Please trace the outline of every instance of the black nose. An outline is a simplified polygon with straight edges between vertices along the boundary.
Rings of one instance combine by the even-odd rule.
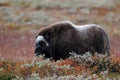
[[[36,56],[40,55],[40,48],[35,48],[35,52],[34,52]]]
[[[36,47],[35,49],[35,53],[40,53],[41,49],[41,47]]]
[[[35,55],[38,51],[38,48],[35,49]]]

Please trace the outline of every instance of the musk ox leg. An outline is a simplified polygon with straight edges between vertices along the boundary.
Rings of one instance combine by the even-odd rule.
[[[50,45],[50,56],[51,56],[53,60],[58,61],[56,60],[60,60],[60,56],[57,54],[56,49],[56,45],[55,47],[56,43],[54,39],[53,41],[55,42],[51,42]],[[52,43],[52,44],[51,45],[51,43]]]

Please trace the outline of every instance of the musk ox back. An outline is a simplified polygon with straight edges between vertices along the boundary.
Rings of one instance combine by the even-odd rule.
[[[39,33],[36,39],[36,43],[35,54],[37,55],[44,54],[46,59],[51,57],[55,60],[59,60],[60,58],[64,59],[70,56],[69,52],[74,52],[78,54],[85,54],[87,52],[91,52],[91,54],[94,54],[96,52],[101,54],[105,54],[109,55],[109,51],[110,49],[108,37],[104,30],[98,25],[94,24],[84,25],[76,25],[69,21],[63,21],[51,25],[47,27],[42,28]]]

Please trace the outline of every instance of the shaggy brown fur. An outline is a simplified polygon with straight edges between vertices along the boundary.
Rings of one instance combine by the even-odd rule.
[[[94,24],[89,27],[83,28],[84,29],[80,28],[76,29],[75,25],[72,23],[68,21],[64,22],[62,22],[56,23],[52,25],[48,26],[50,27],[45,27],[41,29],[39,35],[38,33],[38,37],[40,35],[44,36],[49,45],[48,50],[46,53],[42,53],[46,55],[46,57],[51,57],[55,60],[57,60],[61,58],[64,59],[70,56],[69,52],[76,52],[78,54],[84,54],[86,52],[91,52],[91,54],[95,53],[96,52],[102,54],[108,54],[109,56],[109,50],[110,48],[107,34],[105,32],[100,26]],[[84,27],[84,25],[82,26],[77,26],[80,27]],[[47,36],[48,38],[45,37]]]

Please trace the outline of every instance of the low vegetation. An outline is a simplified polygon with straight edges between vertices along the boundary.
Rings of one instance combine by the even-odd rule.
[[[95,79],[104,80],[109,79],[107,80],[116,79],[116,80],[120,79],[120,75],[119,77],[120,71],[120,62],[115,60],[114,59],[113,57],[109,57],[105,55],[99,54],[96,53],[93,57],[89,52],[83,55],[78,55],[74,53],[70,53],[71,55],[71,57],[65,60],[59,60],[56,62],[49,59],[44,60],[40,56],[41,60],[35,60],[23,63],[24,62],[17,62],[13,60],[9,60],[2,58],[4,59],[0,59],[0,80],[38,80],[42,79],[49,80],[57,80],[55,79],[62,80],[67,80],[76,79],[74,80],[81,79],[88,79],[92,80]]]

